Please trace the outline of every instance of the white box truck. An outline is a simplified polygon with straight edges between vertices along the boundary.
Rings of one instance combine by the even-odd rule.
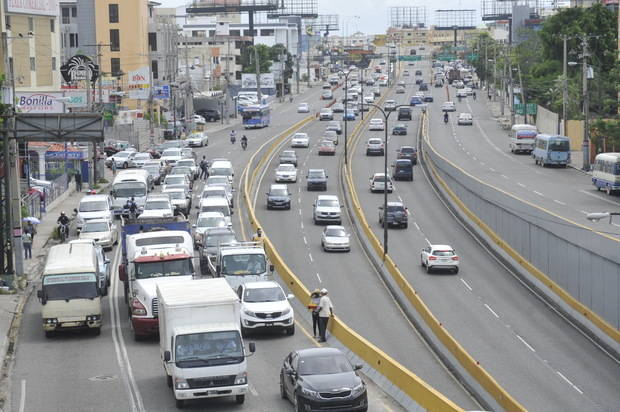
[[[240,305],[238,297],[223,277],[215,279],[182,280],[157,284],[157,293],[159,316],[160,353],[167,377],[168,386],[173,389],[177,407],[182,408],[187,400],[213,397],[234,396],[237,404],[243,404],[248,387],[246,358],[256,351],[254,343],[249,344],[250,355],[246,355],[240,329]]]

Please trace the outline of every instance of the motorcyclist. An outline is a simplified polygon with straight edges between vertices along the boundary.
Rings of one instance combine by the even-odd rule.
[[[68,217],[65,213],[63,210],[57,220],[58,225],[59,223],[59,230],[63,231],[64,229],[64,236],[65,237],[61,236],[61,241],[65,241],[63,240],[68,236],[69,230],[68,232],[69,227],[69,223],[70,221]]]
[[[475,99],[476,101],[476,93],[474,90],[472,96],[474,101]]]
[[[449,119],[449,116],[447,112],[444,112],[444,123],[448,123]]]
[[[236,132],[235,130],[231,130],[230,134],[230,138],[231,144],[234,144],[236,140]]]
[[[129,214],[130,218],[135,218],[136,216],[137,210],[137,206],[135,202],[134,197],[131,197],[127,202],[125,206],[125,208],[129,210]]]
[[[241,139],[241,145],[244,150],[247,148],[248,139],[247,138],[244,134]]]

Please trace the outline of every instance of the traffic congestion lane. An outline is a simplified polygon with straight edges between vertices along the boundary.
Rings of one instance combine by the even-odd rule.
[[[298,157],[298,182],[287,184],[292,195],[291,210],[267,210],[265,197],[270,185],[275,183],[273,170],[278,166],[277,154],[266,168],[266,172],[257,191],[256,213],[263,228],[293,271],[309,289],[326,287],[330,292],[336,313],[351,327],[460,406],[471,409],[478,407],[469,396],[438,362],[406,319],[370,264],[355,237],[351,236],[351,253],[327,253],[321,250],[320,241],[324,225],[315,225],[312,218],[313,204],[317,196],[323,194],[337,194],[342,203],[343,198],[338,183],[338,157],[317,156],[317,144],[327,122],[314,121],[303,130],[310,136],[310,149],[295,149]],[[309,168],[325,169],[328,176],[328,190],[324,192],[307,192],[305,177]],[[342,225],[351,233],[351,223],[343,213]],[[337,153],[343,153],[342,135]],[[281,149],[291,150],[288,141]]]
[[[489,184],[558,215],[595,230],[603,230],[620,240],[620,227],[589,222],[586,218],[587,213],[607,210],[611,207],[620,208],[620,202],[616,196],[607,196],[596,190],[591,181],[591,176],[571,168],[547,167],[536,166],[530,155],[511,153],[508,148],[509,138],[507,133],[499,128],[496,121],[484,104],[485,97],[481,96],[479,100],[473,101],[470,96],[456,103],[457,112],[451,113],[449,125],[443,124],[442,113],[438,111],[430,113],[429,135],[431,143],[438,152],[474,176]],[[456,121],[457,114],[462,111],[473,113],[474,122],[473,126],[457,126]],[[452,94],[456,90],[449,85]]]
[[[155,375],[144,375],[133,359],[141,353],[140,344],[123,359],[123,342],[132,342],[126,315],[127,309],[122,297],[118,303],[120,326],[126,339],[119,339],[114,336],[115,327],[111,324],[110,297],[103,299],[103,310],[104,318],[101,336],[94,338],[71,333],[47,340],[43,335],[40,314],[40,304],[34,297],[28,301],[20,331],[19,345],[16,349],[16,358],[11,381],[11,401],[13,410],[36,410],[53,410],[54,405],[58,405],[59,410],[83,410],[85,404],[92,405],[94,410],[105,410],[117,406],[121,409],[126,409],[134,395],[129,396],[126,370],[133,365],[132,371],[141,383],[160,378],[161,370]],[[204,152],[208,157],[229,156],[239,171],[249,156],[252,146],[244,154],[238,144],[232,146],[227,138],[229,129],[211,134],[209,147],[197,150],[199,160]],[[296,113],[296,105],[282,105],[272,117],[272,125],[266,129],[246,131],[251,145],[289,127],[297,118],[302,119],[305,115]],[[296,99],[318,100],[319,90],[311,89],[306,94]],[[272,358],[264,362],[257,362],[261,370],[274,363]],[[77,388],[83,388],[84,397],[74,395]],[[149,361],[156,362],[160,359],[158,354]],[[155,386],[154,392],[160,390],[161,386]],[[107,256],[115,256],[116,249]],[[255,361],[262,357],[257,354]],[[106,389],[100,390],[103,385]]]
[[[400,268],[408,268],[404,274],[428,304],[432,311],[464,347],[514,396],[532,410],[545,410],[545,405],[552,404],[560,410],[598,409],[592,400],[602,398],[608,406],[619,402],[612,386],[618,379],[617,366],[612,362],[577,331],[552,312],[484,251],[454,219],[437,198],[417,166],[415,183],[396,182],[394,194],[389,198],[401,198],[411,211],[409,230],[389,230],[389,252]],[[376,221],[376,207],[384,201],[382,194],[370,194],[365,176],[383,169],[383,159],[368,159],[358,144],[353,163],[353,174],[360,201],[379,238],[383,239],[383,231]],[[430,243],[449,244],[455,248],[463,261],[459,276],[426,275],[420,266],[419,251]],[[593,362],[605,370],[600,377],[595,368],[582,373]],[[577,359],[575,353],[586,353],[587,360]],[[579,377],[580,384],[569,385],[575,377]],[[583,396],[579,391],[584,392],[584,384],[589,391]]]

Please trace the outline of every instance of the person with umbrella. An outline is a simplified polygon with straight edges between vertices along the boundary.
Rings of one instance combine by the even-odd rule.
[[[38,218],[30,216],[23,219],[25,223],[24,231],[30,234],[33,242],[34,238],[34,237],[37,233],[37,231],[35,225],[40,223],[40,221]]]

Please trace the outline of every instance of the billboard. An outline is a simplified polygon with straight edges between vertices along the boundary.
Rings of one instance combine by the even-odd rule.
[[[21,113],[63,113],[64,105],[63,92],[16,92],[17,111]]]
[[[128,78],[129,98],[134,99],[138,99],[145,100],[149,98],[150,88],[150,84],[149,79],[150,75],[148,66],[146,66],[130,72],[129,71]]]
[[[242,85],[242,89],[256,89],[257,87],[256,74],[248,73],[243,73],[241,81]],[[275,81],[273,73],[262,73],[260,76],[261,85],[261,89],[266,88],[275,88]]]
[[[161,86],[154,86],[153,89],[153,98],[156,99],[170,99],[170,86],[168,85],[165,85]]]
[[[6,13],[20,13],[36,15],[57,16],[59,13],[59,0],[6,0]]]

